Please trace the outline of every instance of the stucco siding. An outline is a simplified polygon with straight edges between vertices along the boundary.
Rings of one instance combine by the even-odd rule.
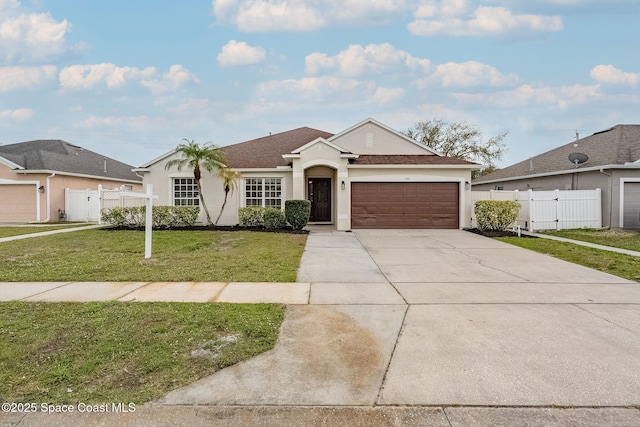
[[[361,126],[332,140],[333,143],[353,153],[360,154],[380,155],[381,154],[433,154],[418,145],[399,136],[373,123],[366,123]]]

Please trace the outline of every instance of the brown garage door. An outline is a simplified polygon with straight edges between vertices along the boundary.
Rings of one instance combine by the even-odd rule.
[[[459,228],[459,183],[374,183],[351,183],[351,227],[355,229],[360,228],[439,228],[454,229]]]

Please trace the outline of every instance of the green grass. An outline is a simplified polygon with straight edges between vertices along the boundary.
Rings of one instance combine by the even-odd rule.
[[[566,230],[547,232],[545,234],[593,243],[640,252],[640,231],[617,230],[615,229],[608,230],[586,229],[572,229]]]
[[[0,304],[0,401],[69,404],[78,402],[93,403],[124,402],[140,403],[157,399],[170,391],[273,348],[284,316],[284,306],[271,304],[241,305],[237,304],[149,303],[100,302],[96,303],[40,303],[6,302]]]
[[[507,237],[496,239],[498,240],[538,252],[548,254],[560,259],[591,268],[607,273],[631,280],[640,281],[640,257],[636,257],[603,250],[595,249],[570,243],[561,242],[542,238],[527,238]]]
[[[90,225],[85,223],[79,224],[52,225],[46,226],[0,226],[0,238],[13,236],[43,232],[56,230],[76,227]]]
[[[239,281],[294,282],[306,239],[306,234],[275,233],[239,231],[153,231],[152,259],[144,260],[144,231],[112,230],[94,229],[0,243],[0,281]]]

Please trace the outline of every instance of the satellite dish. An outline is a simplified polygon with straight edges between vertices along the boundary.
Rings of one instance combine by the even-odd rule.
[[[575,165],[576,167],[581,164],[585,163],[589,158],[586,154],[582,153],[571,153],[568,157],[569,161]]]

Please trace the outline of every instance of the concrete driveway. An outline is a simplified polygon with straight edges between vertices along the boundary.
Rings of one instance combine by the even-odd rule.
[[[509,417],[541,420],[553,413],[552,418],[591,425],[608,419],[632,425],[640,416],[640,284],[459,230],[361,230],[350,233],[331,231],[310,234],[297,279],[310,283],[310,306],[289,306],[279,343],[273,351],[220,372],[189,387],[172,392],[161,401],[166,404],[265,405],[368,405],[391,408],[400,405],[442,408],[452,426],[457,418],[478,425],[493,424],[509,407]],[[584,412],[583,407],[602,408]],[[534,406],[545,410],[530,412]]]

